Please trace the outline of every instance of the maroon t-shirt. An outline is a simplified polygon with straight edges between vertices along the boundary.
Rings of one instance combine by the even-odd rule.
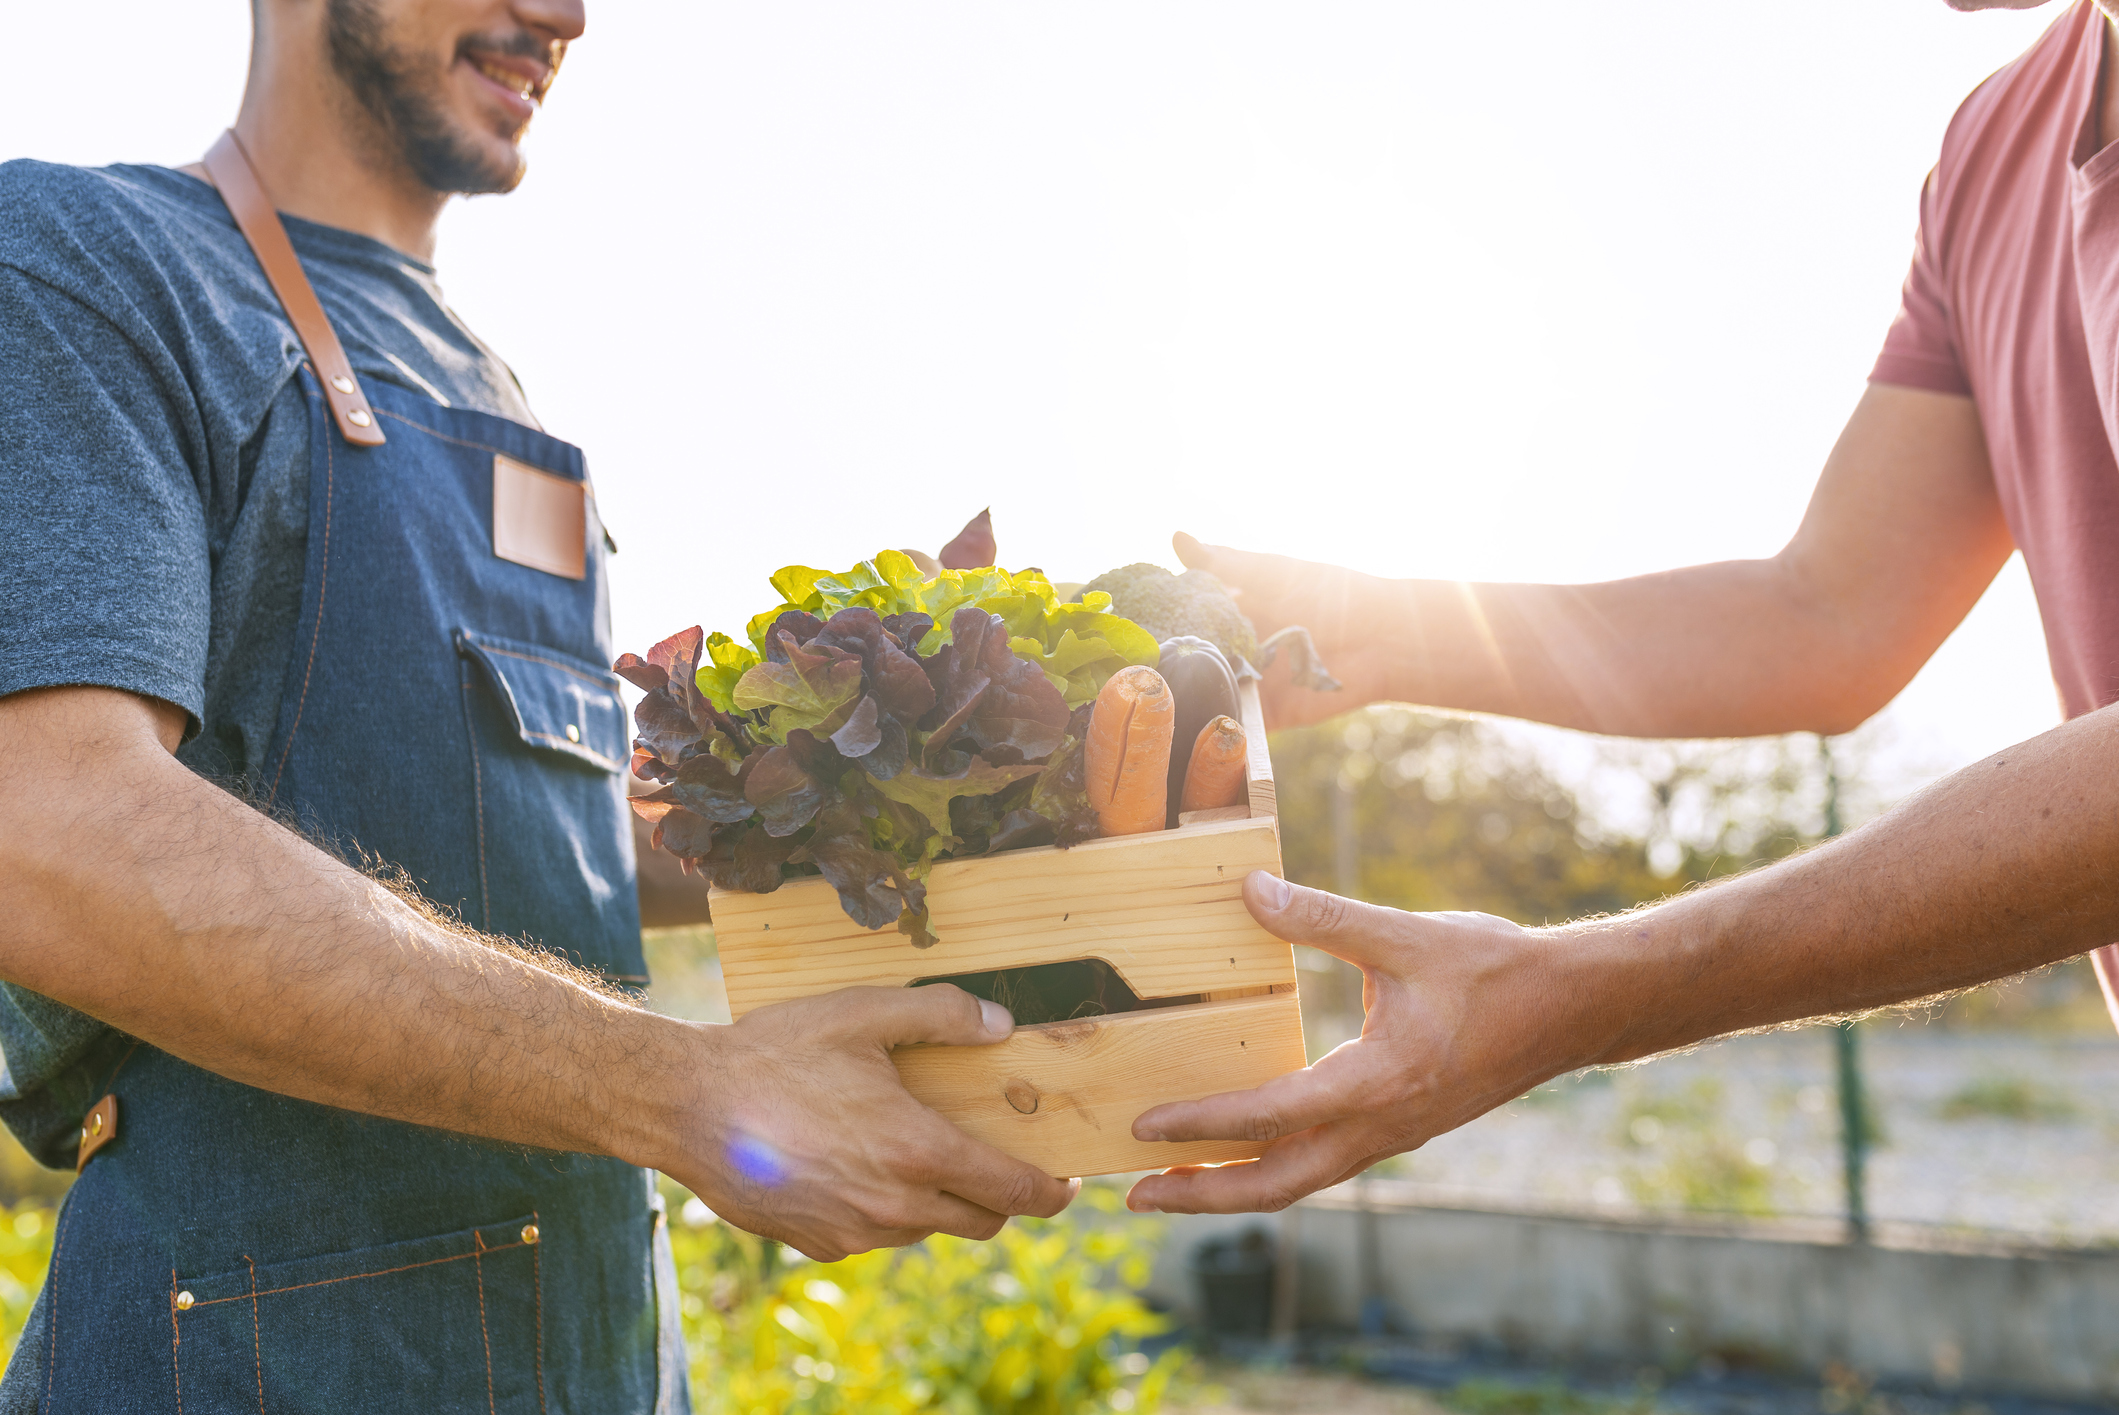
[[[1900,308],[1871,381],[1971,396],[1979,410],[2005,518],[2033,579],[2063,711],[2071,718],[2119,700],[2119,342],[2119,144],[2097,149],[2100,82],[2107,21],[2093,0],[2078,0],[2029,51],[1982,85],[1958,110],[1923,193],[1916,251]],[[2094,956],[2108,1007],[2119,1023],[2119,946],[2106,946]]]
[[[2038,595],[2054,677],[2068,718],[2119,701],[2119,334],[2119,145],[2096,150],[2100,73],[2106,21],[2093,0],[2078,0],[2027,53],[1984,83],[1958,110],[1923,194],[1917,247],[1900,309],[1871,381],[1972,396],[1981,415],[2001,505]]]

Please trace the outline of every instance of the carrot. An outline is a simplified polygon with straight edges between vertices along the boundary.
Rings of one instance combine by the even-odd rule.
[[[1241,724],[1225,714],[1214,718],[1201,728],[1191,755],[1181,797],[1180,810],[1186,812],[1234,806],[1245,802],[1247,790],[1247,739]]]
[[[1127,835],[1165,828],[1168,764],[1173,739],[1175,702],[1163,678],[1152,669],[1133,665],[1113,675],[1101,691],[1092,714],[1085,750],[1085,765],[1089,797],[1105,835]]]

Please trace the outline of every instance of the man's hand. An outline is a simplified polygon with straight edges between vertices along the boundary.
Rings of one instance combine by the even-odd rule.
[[[1172,538],[1177,555],[1188,568],[1207,570],[1232,591],[1261,638],[1293,624],[1308,628],[1324,665],[1343,686],[1340,692],[1320,692],[1294,686],[1283,671],[1267,671],[1260,691],[1268,722],[1274,729],[1308,725],[1376,701],[1389,700],[1405,693],[1412,624],[1391,614],[1393,601],[1407,598],[1405,583],[1328,565],[1205,544],[1182,531]]]
[[[1007,1039],[1014,1027],[1006,1009],[945,984],[920,988],[856,988],[759,1008],[732,1026],[701,1028],[711,1055],[681,1083],[687,1093],[677,1113],[692,1123],[676,1137],[683,1148],[657,1165],[701,1195],[716,1212],[750,1231],[778,1239],[823,1262],[878,1247],[911,1244],[937,1231],[983,1240],[995,1236],[1010,1215],[1053,1216],[1068,1205],[1080,1182],[1056,1179],[971,1138],[907,1094],[889,1057],[892,1046],[919,1043],[982,1045]]]
[[[1134,1136],[1146,1141],[1276,1140],[1261,1160],[1210,1167],[1183,1167],[1140,1180],[1127,1201],[1137,1211],[1221,1213],[1275,1211],[1314,1191],[1347,1180],[1383,1158],[1413,1149],[1571,1067],[1552,1045],[1551,1021],[1558,1001],[1537,984],[1536,961],[1544,946],[1537,936],[1493,916],[1467,913],[1415,914],[1372,906],[1288,883],[1262,871],[1248,876],[1244,901],[1261,924],[1288,941],[1312,944],[1363,968],[1365,1016],[1362,1034],[1309,1067],[1255,1089],[1157,1107],[1135,1120]]]

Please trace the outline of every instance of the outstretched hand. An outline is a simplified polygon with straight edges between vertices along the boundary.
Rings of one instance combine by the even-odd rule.
[[[1375,701],[1401,696],[1393,688],[1404,681],[1413,626],[1408,615],[1393,614],[1392,604],[1402,593],[1402,583],[1329,565],[1206,544],[1181,531],[1172,538],[1175,551],[1188,568],[1207,570],[1230,589],[1262,638],[1291,624],[1308,628],[1324,665],[1343,686],[1339,692],[1320,692],[1292,686],[1285,671],[1267,670],[1260,692],[1270,727],[1306,726]]]
[[[1563,989],[1543,966],[1546,946],[1537,935],[1490,915],[1463,913],[1415,914],[1369,905],[1288,883],[1260,870],[1245,880],[1245,903],[1259,923],[1286,941],[1313,945],[1362,967],[1365,1014],[1363,1032],[1311,1066],[1256,1088],[1156,1107],[1137,1118],[1132,1131],[1141,1141],[1274,1140],[1261,1159],[1212,1167],[1180,1167],[1139,1181],[1127,1201],[1137,1211],[1236,1213],[1276,1211],[1317,1190],[1347,1180],[1385,1157],[1410,1150],[1572,1067],[1551,1023],[1562,1012]]]

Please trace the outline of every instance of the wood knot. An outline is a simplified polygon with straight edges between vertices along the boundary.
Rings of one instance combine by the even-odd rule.
[[[1013,1109],[1022,1114],[1032,1114],[1038,1109],[1040,1098],[1038,1090],[1029,1082],[1020,1078],[1011,1078],[1004,1087],[1004,1096]]]

